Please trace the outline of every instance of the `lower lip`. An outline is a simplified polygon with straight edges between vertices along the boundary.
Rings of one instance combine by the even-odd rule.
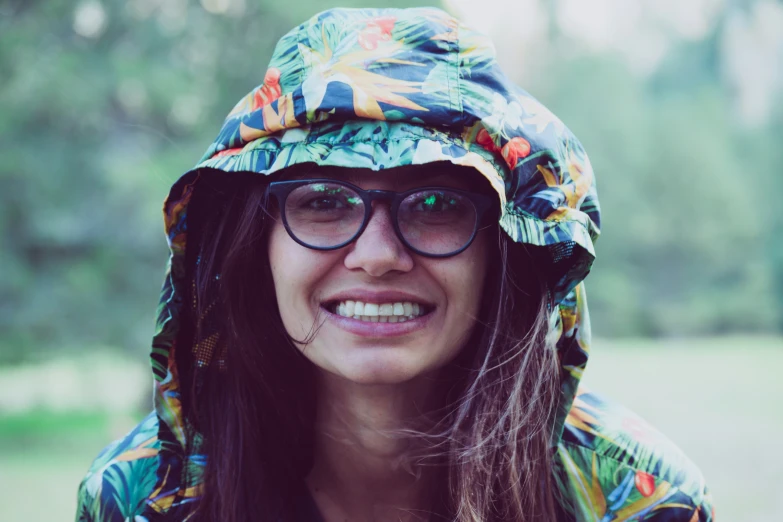
[[[327,319],[340,328],[357,336],[379,338],[400,336],[408,334],[425,327],[433,315],[432,311],[424,315],[403,322],[393,323],[370,322],[342,316],[334,313],[322,307],[327,314]]]

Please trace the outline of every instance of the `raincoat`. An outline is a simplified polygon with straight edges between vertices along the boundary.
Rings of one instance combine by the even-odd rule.
[[[219,134],[198,165],[174,184],[163,208],[171,255],[159,306],[151,357],[154,380],[154,411],[122,439],[108,446],[96,459],[79,488],[78,522],[128,521],[183,520],[199,496],[199,473],[184,482],[183,466],[199,469],[205,463],[202,454],[183,455],[186,433],[181,407],[179,374],[173,348],[181,316],[189,310],[183,304],[188,204],[206,168],[221,171],[226,177],[240,171],[267,175],[303,162],[378,170],[401,166],[443,161],[476,169],[495,187],[501,206],[500,226],[514,242],[529,245],[544,259],[546,281],[553,303],[551,322],[562,370],[562,391],[554,436],[556,477],[566,521],[634,520],[700,522],[713,520],[710,495],[699,470],[672,443],[628,409],[578,386],[590,351],[590,330],[583,282],[592,265],[600,223],[593,170],[581,144],[556,116],[523,90],[512,84],[498,67],[492,42],[436,8],[418,9],[337,9],[320,13],[280,39],[261,84],[240,101],[228,115]],[[193,355],[192,376],[215,359],[210,351],[177,346]]]

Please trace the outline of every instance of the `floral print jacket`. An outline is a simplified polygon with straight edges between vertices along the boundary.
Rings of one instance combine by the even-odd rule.
[[[583,280],[592,266],[600,222],[593,170],[581,144],[557,117],[523,90],[511,83],[497,65],[491,41],[436,8],[418,9],[336,9],[320,13],[284,36],[279,42],[261,84],[240,100],[225,120],[219,134],[198,165],[175,183],[164,206],[164,219],[171,255],[161,297],[151,357],[155,389],[155,410],[124,438],[108,446],[96,459],[79,489],[78,522],[185,520],[199,494],[198,472],[185,482],[182,471],[204,466],[202,454],[182,455],[186,442],[174,345],[183,308],[188,204],[204,170],[269,174],[303,162],[380,170],[399,166],[444,161],[477,169],[495,188],[501,205],[500,227],[516,242],[538,251],[545,263],[547,284],[554,304],[551,321],[562,369],[561,411],[555,428],[555,472],[563,501],[563,521],[605,521],[706,522],[714,520],[710,495],[699,470],[671,442],[627,409],[578,386],[590,349],[590,332]],[[197,354],[201,365],[212,363],[211,350]]]

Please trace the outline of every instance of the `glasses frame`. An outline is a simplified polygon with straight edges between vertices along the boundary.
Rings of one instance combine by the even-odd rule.
[[[497,199],[485,194],[476,193],[444,186],[430,186],[418,187],[402,192],[372,189],[366,190],[346,181],[324,178],[307,179],[271,182],[267,188],[267,196],[274,195],[278,203],[283,224],[290,237],[297,243],[312,250],[325,251],[337,250],[350,244],[359,238],[365,230],[372,214],[372,201],[379,201],[388,203],[394,232],[403,245],[416,254],[431,258],[445,258],[455,256],[467,249],[473,242],[484,221],[487,211],[493,207]],[[363,221],[357,232],[349,239],[335,246],[321,247],[308,244],[298,238],[291,229],[287,220],[285,209],[285,204],[288,196],[294,189],[313,183],[327,183],[341,185],[351,189],[357,193],[364,203],[364,214]],[[436,254],[424,252],[414,247],[405,239],[399,226],[398,217],[398,212],[400,205],[404,199],[412,194],[427,190],[440,190],[453,192],[471,201],[476,210],[476,217],[473,232],[464,246],[452,252],[443,254]]]

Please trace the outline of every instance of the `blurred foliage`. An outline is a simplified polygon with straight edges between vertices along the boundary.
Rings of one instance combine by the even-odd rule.
[[[659,336],[781,331],[783,325],[783,209],[775,189],[779,184],[779,167],[783,161],[783,125],[778,117],[775,125],[760,129],[744,129],[735,124],[727,91],[715,78],[718,72],[709,67],[712,41],[689,44],[646,81],[633,76],[624,67],[606,57],[561,64],[550,87],[539,95],[583,141],[597,175],[599,196],[602,206],[602,236],[597,244],[598,260],[588,282],[593,320],[598,334]]]
[[[5,0],[0,5],[0,225],[4,247],[0,252],[0,362],[20,361],[54,350],[78,350],[87,345],[114,345],[137,352],[148,347],[159,286],[167,256],[159,209],[171,183],[197,161],[233,104],[260,81],[274,44],[283,33],[327,5],[310,0],[291,2],[224,0],[152,0],[61,2]],[[783,125],[781,117],[762,128],[738,128],[728,107],[731,93],[720,81],[718,38],[683,43],[652,76],[639,77],[609,53],[569,59],[563,52],[529,88],[573,129],[585,144],[597,172],[605,222],[598,248],[599,261],[588,281],[595,329],[600,335],[671,335],[782,331],[783,322],[783,217],[775,179],[783,158]],[[384,0],[340,1],[341,6],[385,6]],[[426,5],[432,2],[409,0],[394,6]]]
[[[76,412],[70,411],[59,414],[54,414],[50,411],[34,411],[15,415],[0,415],[0,441],[7,444],[23,442],[32,443],[31,439],[36,438],[42,439],[50,436],[55,432],[69,436],[83,436],[107,431],[108,419],[108,414],[101,412]]]

